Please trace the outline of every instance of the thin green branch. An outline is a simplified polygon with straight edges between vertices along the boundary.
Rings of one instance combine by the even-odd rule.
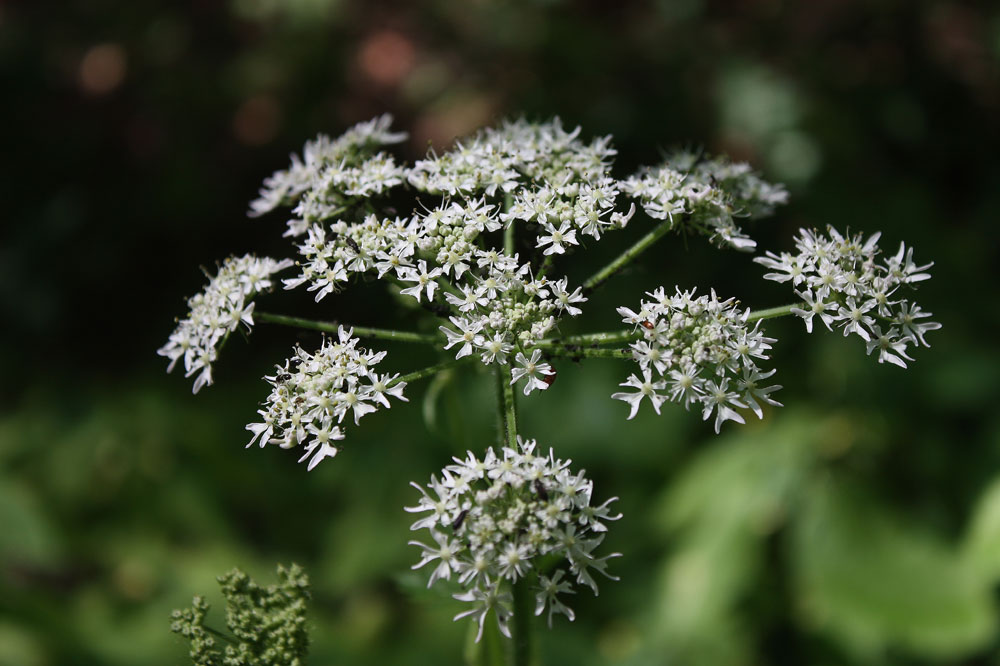
[[[475,359],[475,356],[469,356],[462,359],[447,361],[403,375],[395,379],[389,386],[397,384],[401,382],[412,382],[438,373],[439,372],[461,365]]]
[[[543,278],[552,267],[554,263],[555,254],[552,254],[545,256],[535,278],[539,279]]]
[[[438,345],[442,338],[436,334],[424,334],[386,329],[357,326],[351,326],[343,325],[347,328],[353,328],[354,334],[360,337],[367,337],[404,342]],[[254,316],[258,321],[313,330],[336,333],[341,323],[334,321],[327,322],[264,312],[254,312]]]
[[[674,227],[672,220],[668,219],[662,222],[642,238],[590,278],[582,284],[584,293],[589,293],[625,267],[639,255]]]
[[[793,308],[800,308],[803,304],[797,303],[760,310],[752,311],[747,318],[747,323],[790,315]]]
[[[631,342],[636,340],[640,337],[635,331],[628,330],[594,333],[545,339],[538,342],[537,346],[544,348],[556,346],[575,345],[608,344],[627,342]]]
[[[545,353],[548,357],[557,358],[566,358],[574,360],[578,360],[584,358],[600,358],[633,359],[633,352],[629,349],[612,349],[584,347],[573,345],[566,345],[568,346],[556,347],[556,346],[545,349]]]
[[[504,253],[509,256],[513,256],[515,248],[515,221],[510,219],[504,231]],[[513,197],[509,193],[504,195],[504,201],[503,208],[504,212],[508,212],[513,202]]]
[[[210,626],[202,624],[202,628],[206,631],[220,638],[230,644],[235,646],[239,644],[238,640],[233,636],[215,629]]]

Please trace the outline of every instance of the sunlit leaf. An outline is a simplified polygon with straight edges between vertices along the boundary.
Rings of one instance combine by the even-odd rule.
[[[958,657],[982,647],[991,637],[997,620],[989,589],[970,571],[963,568],[961,557],[932,536],[898,522],[867,495],[851,484],[833,479],[812,485],[807,493],[793,535],[797,595],[803,618],[819,631],[833,637],[860,656],[871,657],[892,646],[925,656]]]

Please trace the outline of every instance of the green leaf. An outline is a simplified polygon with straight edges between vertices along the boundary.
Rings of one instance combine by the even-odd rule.
[[[759,577],[762,562],[764,539],[783,523],[793,499],[813,460],[818,424],[817,420],[792,420],[778,428],[761,428],[740,432],[703,451],[677,478],[659,504],[658,526],[673,538],[672,552],[660,567],[655,621],[663,649],[678,663],[750,663],[753,650],[747,623],[739,616],[739,603]]]
[[[60,546],[56,531],[48,517],[39,506],[33,493],[22,484],[11,479],[0,478],[0,523],[3,527],[0,531],[0,559],[35,566],[54,565],[59,558]]]
[[[793,531],[793,543],[797,594],[803,618],[819,631],[831,635],[861,657],[872,658],[892,646],[928,657],[955,658],[983,647],[993,635],[996,618],[989,587],[963,566],[962,557],[932,536],[901,524],[853,485],[830,479],[809,488]]]
[[[982,495],[974,511],[963,545],[963,554],[966,565],[988,585],[995,584],[1000,577],[1000,477],[990,484]]]

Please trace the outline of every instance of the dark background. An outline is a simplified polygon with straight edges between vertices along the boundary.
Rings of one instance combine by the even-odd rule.
[[[591,471],[600,498],[618,494],[624,517],[607,538],[623,580],[573,599],[579,620],[540,634],[543,663],[830,664],[1000,663],[996,585],[1000,572],[1000,353],[997,346],[997,217],[1000,210],[1000,12],[990,3],[822,0],[810,2],[675,2],[251,0],[123,3],[75,0],[58,3],[0,2],[0,405],[0,664],[184,664],[186,647],[167,631],[169,611],[201,592],[216,600],[213,576],[237,564],[268,580],[276,562],[299,561],[315,580],[313,664],[457,663],[466,639],[466,623],[450,623],[460,604],[423,588],[402,507],[416,501],[407,481],[424,481],[452,455],[494,443],[489,379],[473,372],[407,389],[411,402],[367,418],[345,454],[309,473],[284,451],[243,450],[244,431],[267,387],[259,378],[309,336],[262,326],[224,350],[214,385],[197,395],[154,354],[205,279],[199,270],[232,253],[287,254],[281,213],[250,221],[244,215],[262,180],[319,131],[336,135],[355,122],[389,111],[411,138],[397,152],[409,160],[504,116],[559,117],[588,136],[614,134],[619,177],[675,146],[702,146],[749,162],[791,190],[791,204],[751,231],[762,249],[785,250],[800,225],[881,232],[886,252],[904,240],[935,267],[917,298],[943,325],[907,371],[876,364],[855,338],[806,333],[793,319],[772,322],[784,408],[745,428],[727,424],[722,435],[676,406],[626,422],[624,406],[607,398],[629,371],[610,360],[560,368],[554,389],[524,402],[525,432]],[[582,330],[617,329],[616,305],[636,306],[643,292],[661,284],[715,288],[756,308],[785,303],[789,294],[742,255],[670,238],[592,300]],[[295,294],[267,296],[268,309],[370,325],[398,324],[399,309],[368,286],[323,301],[321,309]],[[406,347],[390,346],[388,364],[404,372],[421,366]],[[629,240],[608,240],[609,257]]]

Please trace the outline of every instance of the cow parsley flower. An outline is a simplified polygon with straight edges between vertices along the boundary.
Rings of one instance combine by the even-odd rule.
[[[769,394],[782,387],[775,385],[761,387],[760,382],[774,374],[774,370],[762,373],[757,363],[770,357],[767,353],[775,339],[764,336],[758,323],[751,328],[746,324],[749,310],[739,311],[734,299],[720,300],[713,289],[710,295],[695,297],[695,290],[682,291],[677,287],[672,297],[661,287],[647,294],[652,300],[642,300],[638,313],[624,306],[617,309],[624,321],[642,334],[643,339],[631,345],[633,359],[639,364],[642,377],[633,374],[620,386],[637,390],[614,393],[611,398],[626,401],[630,407],[629,419],[634,418],[643,399],[648,398],[657,414],[665,400],[683,403],[686,408],[693,403],[700,403],[705,421],[715,414],[715,432],[726,419],[745,423],[739,409],[751,409],[759,418],[763,417],[761,403],[780,406]]]
[[[574,613],[565,603],[565,595],[575,593],[574,586],[583,585],[598,593],[593,571],[617,581],[606,569],[607,561],[621,554],[594,555],[607,530],[607,522],[621,518],[609,508],[615,497],[597,506],[592,505],[593,484],[582,472],[574,473],[569,470],[570,461],[557,460],[551,450],[540,456],[535,440],[523,441],[519,436],[516,449],[504,446],[499,455],[490,447],[482,460],[472,452],[447,467],[425,487],[412,483],[422,496],[415,506],[405,508],[409,512],[427,514],[411,525],[413,530],[429,530],[430,541],[410,541],[422,551],[414,570],[431,565],[428,588],[439,580],[456,580],[465,590],[454,598],[473,605],[454,618],[472,617],[479,627],[477,641],[481,638],[486,617],[492,610],[501,632],[509,636],[508,624],[512,614],[510,585],[523,579],[529,581],[536,598],[535,615],[547,612],[550,627],[553,614],[562,614],[573,621]]]
[[[906,360],[913,360],[906,351],[910,345],[929,346],[924,337],[927,332],[939,329],[942,324],[931,321],[917,321],[932,316],[904,296],[916,289],[914,285],[932,277],[926,271],[934,264],[916,265],[913,260],[913,249],[901,244],[895,255],[884,259],[877,244],[881,234],[877,233],[865,239],[863,234],[843,234],[829,226],[826,235],[814,230],[801,229],[795,241],[798,254],[769,252],[753,260],[771,270],[764,278],[779,282],[790,282],[803,304],[790,311],[805,320],[807,331],[812,332],[812,320],[816,315],[828,329],[839,327],[845,336],[856,335],[864,341],[869,355],[878,350],[878,363],[888,362],[906,368]]]
[[[231,333],[243,324],[248,332],[253,324],[254,295],[272,288],[271,276],[291,266],[291,260],[277,260],[265,257],[259,258],[249,254],[241,257],[231,257],[225,260],[204,291],[187,300],[190,311],[187,317],[180,321],[166,344],[158,350],[158,354],[169,358],[168,372],[172,371],[179,360],[183,360],[186,378],[197,374],[192,388],[195,394],[203,387],[212,383],[211,370],[219,349]]]

